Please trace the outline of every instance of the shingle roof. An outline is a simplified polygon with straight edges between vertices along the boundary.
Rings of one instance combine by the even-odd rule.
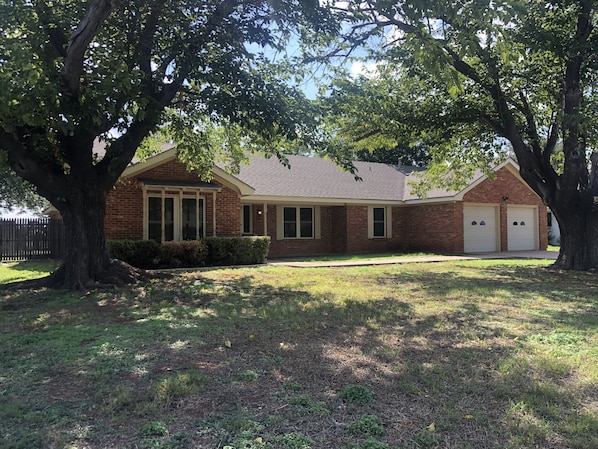
[[[255,189],[255,195],[315,198],[356,199],[402,200],[403,184],[400,182],[397,171],[394,167],[382,164],[356,164],[361,181],[356,180],[354,175],[341,169],[331,161],[324,159],[290,155],[286,157],[290,165],[285,166],[275,157],[268,159],[251,155],[250,164],[242,167],[240,173],[234,176],[246,183]]]
[[[343,170],[329,160],[320,158],[291,155],[287,156],[289,166],[285,166],[275,157],[267,159],[256,155],[250,155],[249,165],[242,165],[239,174],[232,175],[255,189],[255,196],[276,196],[300,198],[347,199],[358,200],[401,201],[413,196],[406,182],[414,171],[422,171],[418,168],[367,162],[354,162],[360,180],[356,180],[354,175]],[[444,191],[433,192],[441,196],[451,195]]]

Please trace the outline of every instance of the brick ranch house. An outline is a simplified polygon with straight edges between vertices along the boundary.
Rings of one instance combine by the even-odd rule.
[[[266,235],[271,236],[270,257],[305,255],[399,251],[428,251],[454,253],[545,249],[547,245],[547,211],[539,197],[520,178],[517,165],[511,160],[496,167],[496,178],[492,181],[481,176],[460,192],[431,191],[425,200],[415,197],[407,181],[413,178],[413,168],[376,163],[356,162],[357,174],[363,179],[357,182],[353,175],[342,171],[329,160],[300,156],[288,156],[290,168],[281,164],[276,158],[267,159],[251,155],[249,165],[242,166],[239,174],[231,175],[220,167],[215,168],[211,182],[205,182],[179,162],[173,148],[126,169],[108,198],[105,225],[106,239],[153,239],[157,241],[197,239],[212,236]]]

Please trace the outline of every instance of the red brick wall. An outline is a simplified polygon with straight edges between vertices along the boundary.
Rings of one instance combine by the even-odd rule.
[[[464,195],[464,203],[491,203],[500,205],[500,224],[501,234],[500,239],[501,251],[508,251],[508,240],[507,231],[508,227],[507,218],[507,209],[508,205],[522,205],[537,206],[538,210],[538,227],[539,247],[540,251],[546,249],[548,243],[547,226],[547,211],[545,206],[539,196],[528,187],[528,186],[505,167],[498,171],[495,180],[486,180]]]
[[[401,237],[393,230],[393,238],[368,239],[368,206],[320,206],[321,230],[321,239],[277,239],[277,233],[276,206],[268,206],[268,232],[272,238],[270,248],[270,258],[297,255],[313,255],[324,254],[381,252],[396,250]],[[393,217],[398,213],[395,207]],[[258,234],[264,233],[260,229]]]
[[[368,206],[324,206],[320,207],[321,239],[277,239],[276,205],[268,206],[267,214],[258,215],[257,211],[263,209],[262,205],[253,205],[253,234],[263,235],[264,226],[263,219],[267,216],[267,226],[271,241],[270,257],[340,253],[358,253],[392,251],[396,250],[413,251],[463,252],[463,203],[500,204],[501,242],[502,251],[507,249],[507,204],[536,205],[539,211],[538,222],[539,226],[540,250],[547,246],[546,208],[537,195],[507,169],[503,168],[498,172],[495,180],[485,180],[465,195],[462,202],[394,207],[392,213],[393,226],[392,239],[368,239]],[[143,239],[143,197],[139,179],[133,178],[117,184],[108,196],[105,223],[107,239]],[[240,200],[237,193],[225,186],[216,196],[216,234],[220,236],[236,236],[241,234]],[[167,181],[198,181],[197,174],[187,171],[182,163],[174,160],[142,173],[138,178]],[[213,193],[202,193],[205,202],[206,236],[213,236]]]
[[[196,173],[187,171],[185,165],[175,160],[172,160],[145,172],[137,177],[117,182],[113,190],[108,194],[105,221],[105,234],[107,239],[128,239],[139,240],[143,238],[143,194],[140,179],[150,179],[154,181],[174,181],[197,182],[199,179]],[[230,188],[222,186],[222,190],[216,194],[216,235],[221,236],[240,236],[240,203],[238,194]],[[213,236],[213,193],[207,192],[201,194],[204,200],[206,227],[206,236]],[[176,195],[177,191],[169,192]]]
[[[463,208],[465,203],[486,204],[496,204],[500,206],[501,251],[507,251],[507,205],[533,205],[538,207],[538,223],[539,249],[545,249],[547,244],[546,208],[539,197],[523,182],[505,167],[499,170],[494,180],[485,180],[464,195],[463,202],[456,202],[435,204],[407,206],[399,209],[395,217],[402,236],[400,243],[401,249],[407,251],[434,251],[450,253],[461,253],[464,249],[463,220]],[[502,197],[509,197],[506,201]]]
[[[320,207],[320,232],[321,238],[289,239],[277,239],[277,209],[276,205],[268,205],[268,233],[271,237],[269,256],[270,258],[277,257],[293,256],[327,254],[333,253],[334,241],[334,236],[338,235],[338,231],[334,229],[332,217],[334,216],[333,208],[329,207]],[[263,233],[262,229],[259,233]]]
[[[105,228],[105,235],[107,239],[124,239],[141,240],[143,237],[143,198],[140,183],[135,179],[123,181],[118,181],[107,197],[106,213],[104,222]]]
[[[397,225],[401,236],[400,243],[400,249],[404,251],[422,251],[451,253],[463,251],[463,210],[461,202],[408,206],[399,208],[396,214]]]
[[[239,195],[231,189],[224,187],[221,192],[217,194],[216,215],[216,232],[218,236],[241,236],[241,215]],[[208,198],[208,202],[212,203],[212,198]],[[213,229],[211,226],[207,229]],[[212,204],[211,203],[210,208],[211,210]]]

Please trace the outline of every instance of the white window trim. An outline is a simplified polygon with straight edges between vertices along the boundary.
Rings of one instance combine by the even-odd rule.
[[[277,228],[276,239],[279,240],[299,240],[297,239],[306,240],[321,239],[321,229],[320,206],[298,205],[299,206],[291,205],[276,205],[276,216]],[[284,208],[293,208],[297,209],[297,217],[299,217],[299,209],[304,208],[312,208],[312,225],[313,237],[284,237]]]
[[[149,239],[149,215],[148,204],[149,198],[162,198],[162,221],[161,225],[162,229],[161,241],[164,241],[164,200],[167,198],[173,198],[174,204],[174,222],[175,226],[174,233],[174,241],[181,241],[183,233],[182,207],[183,199],[195,199],[196,203],[201,200],[203,204],[202,210],[200,215],[200,208],[196,206],[196,222],[202,224],[200,234],[199,225],[196,234],[196,239],[205,238],[206,230],[206,198],[198,192],[192,193],[184,192],[166,194],[164,190],[161,192],[154,191],[145,193],[143,203],[143,237],[145,240]]]
[[[392,238],[392,206],[368,206],[368,239],[388,239]],[[385,236],[374,236],[374,209],[379,208],[384,209],[385,231]]]

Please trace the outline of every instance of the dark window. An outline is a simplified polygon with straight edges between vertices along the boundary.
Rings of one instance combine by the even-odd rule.
[[[283,232],[284,238],[314,238],[314,217],[313,208],[309,207],[284,207],[283,212]]]
[[[197,233],[198,229],[197,228],[197,200],[189,198],[184,198],[182,202],[182,240],[196,240],[198,236]],[[202,216],[200,210],[200,217]],[[201,233],[199,235],[201,238]]]
[[[162,216],[162,198],[150,197],[148,200],[148,239],[153,240],[159,243],[161,242],[162,234],[161,228]]]
[[[171,241],[176,239],[187,240],[193,240],[203,237],[203,217],[204,213],[203,208],[203,198],[183,198],[179,206],[179,197],[170,197],[148,197],[147,209],[148,215],[148,239],[154,240],[159,243],[163,241]]]
[[[373,237],[385,237],[386,233],[385,208],[375,207],[377,208],[373,208]]]
[[[250,234],[252,231],[252,223],[251,219],[252,215],[252,209],[251,205],[243,205],[242,208],[242,230],[243,234]]]
[[[305,238],[313,238],[313,208],[300,208],[300,237]]]

